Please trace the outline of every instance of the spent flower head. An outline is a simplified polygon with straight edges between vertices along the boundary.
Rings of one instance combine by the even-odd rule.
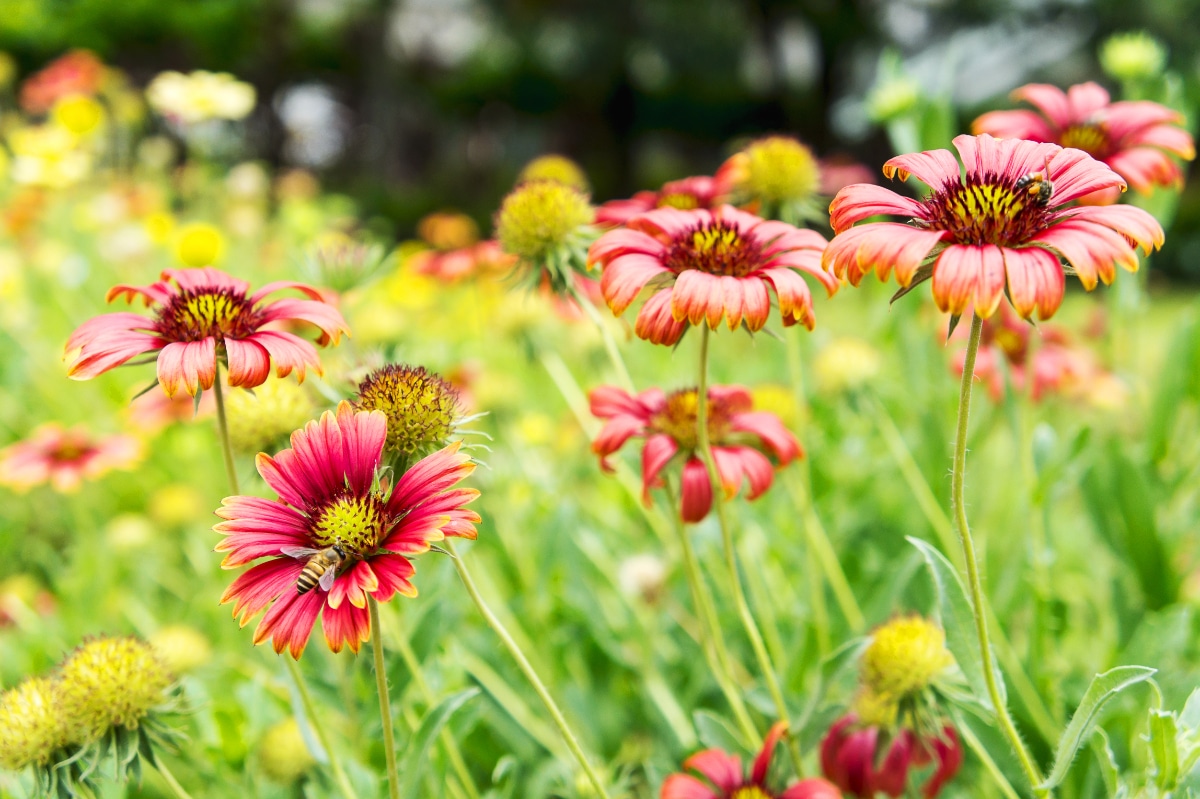
[[[377,277],[388,262],[385,248],[381,245],[357,241],[341,233],[331,233],[323,236],[306,251],[302,264],[302,270],[308,279],[339,294],[367,284]]]
[[[538,180],[520,184],[504,200],[495,218],[496,235],[503,251],[517,257],[530,274],[530,282],[536,285],[547,278],[556,294],[569,292],[571,273],[585,271],[587,247],[594,236],[593,224],[595,213],[586,194],[575,187],[549,180]]]
[[[359,384],[355,404],[361,410],[382,412],[387,420],[387,434],[384,449],[385,459],[401,467],[448,445],[463,417],[458,390],[448,381],[421,366],[389,364],[370,372]]]
[[[30,678],[0,695],[0,768],[19,771],[30,765],[47,766],[66,744],[69,735],[68,718],[61,712],[58,685],[54,680],[43,678]]]
[[[164,693],[173,681],[164,661],[151,645],[132,637],[99,637],[86,642],[75,650],[61,666],[58,677],[61,712],[67,720],[73,742],[83,744],[97,740],[114,728],[136,729],[143,718],[167,700]]]
[[[589,191],[589,182],[582,168],[574,161],[568,157],[556,154],[546,154],[535,158],[522,169],[518,177],[518,184],[531,181],[547,180],[573,187],[583,192]]]
[[[271,726],[264,735],[257,749],[258,761],[266,775],[273,781],[286,785],[296,782],[317,764],[310,752],[295,718],[289,718]]]
[[[304,386],[289,380],[273,377],[252,390],[231,390],[227,397],[229,412],[228,430],[231,444],[238,451],[256,454],[283,440],[312,417],[317,409],[312,398]]]

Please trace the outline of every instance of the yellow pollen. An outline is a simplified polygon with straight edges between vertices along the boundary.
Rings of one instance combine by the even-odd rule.
[[[1031,192],[1015,189],[1014,182],[999,183],[994,181],[955,185],[936,193],[926,200],[928,226],[932,229],[950,231],[958,244],[1013,246],[1023,244],[1048,224],[1050,210],[1036,202],[1036,188]]]
[[[310,530],[316,548],[327,548],[337,544],[349,555],[364,555],[373,552],[383,537],[384,514],[381,502],[374,494],[366,497],[347,496],[339,498],[326,505],[314,514],[315,522]]]
[[[696,227],[690,234],[684,234],[671,245],[664,259],[665,264],[677,273],[693,269],[716,275],[741,277],[751,273],[766,261],[762,256],[762,246],[751,237],[743,237],[736,228],[725,222],[720,220]]]

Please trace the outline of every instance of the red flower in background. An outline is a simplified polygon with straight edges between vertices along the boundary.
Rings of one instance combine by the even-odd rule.
[[[684,768],[696,772],[700,777],[685,773],[669,775],[662,785],[659,799],[841,799],[841,794],[835,786],[820,778],[805,779],[781,791],[772,791],[766,784],[774,749],[787,728],[781,721],[774,725],[768,733],[748,775],[744,773],[741,759],[718,749],[708,749],[694,755],[684,762]]]
[[[431,543],[449,537],[475,538],[479,515],[462,507],[479,495],[476,489],[452,487],[472,472],[475,464],[454,445],[423,458],[397,478],[394,488],[379,473],[387,431],[386,417],[381,411],[357,411],[346,401],[333,411],[292,434],[292,447],[272,456],[258,455],[258,472],[280,498],[276,501],[241,495],[225,499],[216,514],[224,520],[213,528],[226,536],[215,549],[227,553],[221,566],[232,569],[266,557],[240,576],[227,589],[220,602],[235,601],[234,614],[242,625],[270,605],[253,635],[255,645],[271,638],[277,654],[285,648],[298,660],[320,615],[327,643],[335,653],[347,644],[355,652],[370,635],[368,595],[383,603],[398,593],[415,597],[411,557],[428,551]],[[305,591],[299,579],[314,558],[328,566]]]
[[[22,85],[20,93],[20,105],[26,112],[40,115],[50,110],[58,99],[74,94],[94,95],[99,88],[105,69],[103,62],[91,51],[81,49],[68,52],[28,78]]]
[[[271,282],[250,296],[248,283],[211,267],[192,269],[165,269],[161,281],[145,287],[119,285],[108,291],[107,301],[124,296],[131,302],[139,294],[156,313],[152,318],[129,312],[100,315],[81,325],[69,338],[65,350],[70,378],[89,379],[121,365],[138,355],[156,352],[158,380],[169,397],[182,387],[191,395],[213,386],[218,358],[227,362],[229,386],[252,388],[266,382],[273,360],[279,377],[285,376],[295,369],[302,381],[307,365],[321,373],[321,366],[314,344],[289,332],[273,329],[282,324],[304,321],[320,329],[319,345],[337,343],[342,333],[349,333],[345,320],[318,290],[304,284],[288,281]],[[264,303],[265,295],[286,288],[297,289],[310,298],[305,300],[287,298]]]
[[[649,502],[649,489],[662,486],[662,471],[675,460],[682,460],[681,517],[688,522],[699,522],[708,514],[712,503],[712,485],[698,450],[697,389],[684,389],[667,395],[657,388],[632,396],[620,388],[605,385],[590,392],[591,413],[607,421],[591,447],[600,456],[602,468],[609,470],[607,458],[634,436],[645,438],[642,455],[644,501]],[[750,392],[741,386],[713,386],[708,389],[708,435],[722,486],[728,498],[734,496],[746,480],[750,485],[748,499],[753,500],[770,488],[775,466],[759,448],[767,449],[782,466],[804,455],[799,442],[773,413],[753,411]]]
[[[802,273],[817,279],[832,296],[839,284],[819,266],[826,240],[818,233],[776,221],[768,221],[725,204],[713,211],[659,208],[632,219],[626,226],[607,232],[590,247],[589,262],[604,265],[601,287],[612,313],[620,316],[646,286],[655,290],[637,315],[635,334],[656,344],[675,344],[690,325],[706,323],[715,330],[724,319],[731,330],[744,323],[752,333],[764,328],[770,314],[771,300],[769,289],[774,289],[785,327],[801,322],[810,329],[815,325],[811,294]]]
[[[1126,185],[1120,176],[1082,151],[1045,143],[964,135],[953,139],[967,173],[961,176],[958,159],[946,149],[893,157],[883,166],[885,176],[916,177],[933,190],[924,201],[902,196],[882,186],[855,184],[840,191],[830,206],[831,224],[837,234],[824,252],[824,265],[856,286],[872,268],[882,281],[895,269],[897,281],[903,288],[932,276],[933,297],[941,310],[960,315],[971,305],[980,316],[991,317],[1007,294],[1019,316],[1049,318],[1061,304],[1065,286],[1064,261],[1088,290],[1114,279],[1117,264],[1132,272],[1138,268],[1137,245],[1147,253],[1163,244],[1164,230],[1148,212],[1130,206],[1082,207],[1065,205],[1095,191]],[[856,223],[879,214],[902,216],[912,223],[872,222],[855,227]],[[932,258],[927,272],[918,272]]]
[[[934,799],[946,783],[953,778],[962,764],[963,751],[956,732],[950,725],[944,725],[939,735],[922,737],[907,729],[901,729],[891,738],[890,745],[877,726],[860,726],[856,716],[852,714],[843,717],[833,724],[821,746],[822,773],[844,792],[861,799],[873,799],[878,792],[894,798],[905,794],[911,769],[934,765],[934,771],[922,789],[922,797]],[[886,751],[880,751],[882,745],[887,745]]]
[[[607,226],[617,226],[625,224],[635,217],[657,208],[670,207],[682,210],[703,209],[713,209],[723,201],[730,188],[722,179],[706,176],[693,176],[665,183],[659,191],[640,191],[629,199],[613,200],[600,205],[596,211],[596,224]]]
[[[82,427],[67,429],[53,422],[37,427],[28,438],[0,450],[0,483],[21,492],[47,482],[58,492],[71,492],[77,490],[84,480],[94,479],[114,469],[123,469],[133,467],[142,458],[142,446],[139,440],[130,435],[116,435],[105,438],[95,438]]]
[[[1148,101],[1124,101],[1112,103],[1106,90],[1093,81],[1072,86],[1065,93],[1053,85],[1029,84],[1014,91],[1011,98],[1031,103],[1038,111],[1018,110],[988,112],[975,120],[971,127],[975,134],[985,133],[1002,138],[1026,139],[1080,149],[1106,164],[1139,192],[1148,193],[1156,186],[1182,186],[1183,172],[1172,156],[1188,160],[1195,158],[1193,139],[1180,125],[1184,120],[1181,114],[1160,104]],[[1109,204],[1118,200],[1119,192],[1114,186],[1079,198],[1085,203]]]

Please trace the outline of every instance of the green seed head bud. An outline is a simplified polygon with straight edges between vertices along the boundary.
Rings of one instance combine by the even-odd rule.
[[[0,768],[16,771],[32,764],[45,765],[50,761],[52,754],[67,742],[67,730],[64,716],[60,711],[56,682],[42,678],[31,678],[0,696]]]
[[[81,646],[62,664],[59,678],[60,708],[74,742],[84,744],[99,739],[112,727],[136,728],[139,722],[153,708],[165,702],[164,692],[173,681],[166,666],[151,645],[131,637],[115,638],[101,637],[87,642]]]
[[[506,197],[497,215],[495,224],[497,236],[504,251],[538,265],[551,253],[566,246],[580,228],[592,223],[595,214],[586,194],[571,186],[553,181],[539,180],[521,184]]]
[[[1099,54],[1100,63],[1105,72],[1116,79],[1130,82],[1144,80],[1155,77],[1161,74],[1166,64],[1167,54],[1165,47],[1156,39],[1144,31],[1116,34],[1110,37],[1102,44]]]
[[[267,449],[306,423],[314,414],[313,402],[304,387],[289,379],[272,377],[252,390],[230,390],[227,397],[230,440],[234,448],[243,452],[255,453]]]
[[[899,701],[927,688],[938,675],[953,664],[953,657],[946,648],[944,633],[936,624],[920,616],[912,615],[898,617],[877,628],[863,657],[862,678],[865,688],[881,697]]]
[[[744,177],[741,184],[754,196],[771,203],[806,200],[817,192],[821,179],[821,172],[811,150],[789,136],[769,136],[751,143],[744,151],[746,157]]]
[[[546,180],[555,182],[572,187],[584,192],[589,191],[589,182],[583,170],[572,160],[564,156],[553,154],[548,154],[536,158],[529,162],[522,170],[518,178],[518,184],[526,182]]]
[[[867,114],[875,123],[886,123],[909,113],[917,107],[921,97],[920,85],[915,81],[906,77],[892,77],[884,80],[874,86],[867,95],[866,106]]]
[[[293,717],[272,726],[265,734],[258,749],[258,758],[263,770],[270,779],[281,784],[291,784],[300,778],[315,765],[315,761],[308,749],[297,723]]]
[[[457,390],[447,381],[422,367],[390,364],[372,372],[359,384],[356,404],[360,409],[382,411],[387,418],[387,435],[384,452],[409,464],[414,459],[446,446],[461,415]]]

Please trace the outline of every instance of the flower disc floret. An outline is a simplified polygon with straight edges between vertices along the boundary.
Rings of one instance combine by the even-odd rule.
[[[381,411],[387,418],[387,440],[385,454],[406,459],[446,446],[461,415],[459,393],[448,381],[422,367],[391,364],[372,372],[359,384],[356,404],[360,409]]]
[[[111,638],[101,637],[84,643],[62,664],[59,675],[59,692],[61,708],[74,742],[84,744],[96,740],[115,727],[134,729],[151,710],[164,702],[164,692],[171,684],[172,678],[158,654],[149,644],[132,637]]]
[[[65,717],[61,711],[57,682],[44,678],[30,678],[0,696],[0,768],[17,771],[29,765],[46,765],[55,752],[66,744],[68,736]]]
[[[381,411],[356,410],[348,401],[292,434],[291,446],[273,457],[260,453],[257,462],[259,473],[280,498],[276,501],[246,496],[227,497],[216,514],[224,520],[213,528],[226,537],[215,548],[226,554],[221,566],[232,569],[259,561],[233,581],[220,601],[234,603],[233,614],[243,626],[265,609],[254,635],[255,645],[271,639],[277,653],[287,649],[298,660],[320,616],[328,645],[336,653],[347,645],[355,652],[370,636],[368,597],[385,603],[398,593],[415,597],[413,557],[428,551],[432,543],[448,537],[475,538],[479,515],[462,507],[478,496],[478,490],[453,487],[474,470],[474,463],[453,444],[413,464],[392,483],[382,470],[388,420]],[[312,556],[337,545],[342,556],[328,589],[319,585],[301,593],[297,582]]]
[[[1111,169],[1080,150],[1047,143],[964,135],[953,139],[966,171],[964,176],[954,155],[943,149],[899,156],[884,164],[885,176],[916,177],[932,189],[928,197],[917,201],[876,185],[855,184],[840,190],[830,206],[831,223],[836,235],[824,252],[822,264],[834,274],[857,286],[871,269],[884,281],[893,270],[902,288],[930,278],[938,308],[959,316],[972,306],[981,317],[992,316],[1006,295],[1019,316],[1048,318],[1061,306],[1065,285],[1065,267],[1070,267],[1088,290],[1114,279],[1117,265],[1134,272],[1138,266],[1137,247],[1148,253],[1163,245],[1163,229],[1149,213],[1129,206],[1081,207],[1069,204],[1093,192],[1125,188],[1125,181]],[[878,214],[906,217],[911,224],[880,222],[854,225]]]
[[[496,218],[496,234],[504,251],[534,263],[540,262],[553,252],[568,245],[579,229],[593,222],[594,212],[585,193],[574,187],[552,180],[537,180],[521,184],[504,199]]]
[[[899,698],[910,696],[928,687],[936,677],[953,664],[953,659],[946,647],[944,633],[938,625],[918,615],[912,615],[895,618],[876,629],[863,657],[862,676],[864,683],[877,694]]]
[[[157,353],[157,379],[169,397],[182,388],[192,395],[214,385],[218,360],[227,364],[229,385],[253,388],[267,381],[273,361],[278,376],[283,377],[295,370],[302,381],[308,366],[321,373],[321,366],[314,344],[288,331],[271,329],[283,322],[306,322],[320,330],[316,345],[336,344],[343,333],[350,333],[342,316],[314,287],[288,281],[270,283],[251,295],[249,284],[213,268],[164,270],[161,281],[145,287],[118,285],[109,291],[107,299],[141,297],[154,311],[154,318],[128,312],[101,315],[81,325],[70,337],[64,350],[70,378],[89,379],[147,353]],[[308,299],[284,298],[265,303],[265,295],[287,288],[298,290]]]
[[[601,289],[613,314],[622,315],[645,287],[654,290],[638,314],[635,330],[638,336],[658,344],[675,344],[690,325],[705,323],[715,330],[724,319],[731,330],[743,324],[753,333],[764,328],[771,309],[769,289],[774,289],[785,327],[801,322],[810,329],[815,325],[811,294],[802,274],[807,274],[824,285],[831,296],[838,282],[820,268],[820,258],[827,242],[820,234],[776,221],[768,221],[726,205],[712,211],[702,209],[685,211],[664,206],[633,218],[624,227],[607,232],[590,247],[589,262],[604,266]]]

